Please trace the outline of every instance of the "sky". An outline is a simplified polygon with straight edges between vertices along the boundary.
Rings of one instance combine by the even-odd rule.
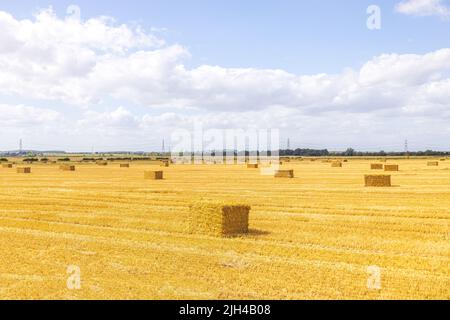
[[[224,130],[277,129],[280,133],[280,146],[284,148],[289,137],[291,147],[314,148],[400,151],[407,139],[410,150],[450,150],[450,0],[365,1],[361,0],[287,1],[210,1],[203,0],[179,1],[60,1],[0,0],[0,150],[17,149],[21,138],[26,149],[81,151],[159,151],[163,138],[170,147],[175,132],[201,126],[205,130]]]

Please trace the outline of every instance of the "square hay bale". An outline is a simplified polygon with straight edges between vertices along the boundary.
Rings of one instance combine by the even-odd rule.
[[[145,171],[144,173],[144,177],[145,179],[154,180],[162,180],[163,178],[163,171]]]
[[[446,161],[446,159],[442,158],[444,159],[440,159],[440,161]]]
[[[13,164],[3,164],[2,167],[5,168],[13,168]]]
[[[225,236],[234,236],[248,233],[249,227],[249,218],[250,206],[239,204],[228,204],[219,202],[201,201],[198,203],[192,204],[189,209],[189,215],[188,219],[189,227],[189,232],[207,235],[227,237]]]
[[[76,169],[77,168],[73,165],[60,165],[60,170],[65,171],[75,171]]]
[[[368,187],[390,187],[391,185],[391,176],[389,175],[365,175],[365,186]]]
[[[427,166],[439,166],[439,162],[437,161],[431,161],[427,163]]]
[[[31,173],[31,167],[18,167],[17,169],[17,173],[24,173],[26,174]]]
[[[331,163],[331,167],[341,167],[343,166],[342,163],[343,162],[335,161]]]
[[[107,166],[108,164],[108,162],[106,161],[100,160],[95,162],[97,163],[95,164],[102,166]]]
[[[393,164],[391,165],[384,165],[384,171],[399,171],[399,165]]]
[[[129,168],[130,166],[130,164],[120,164],[120,168]]]
[[[251,163],[247,163],[247,168],[252,169],[258,169],[259,165],[257,164]]]
[[[375,163],[370,165],[371,166],[371,170],[383,170],[383,164],[379,164]]]
[[[348,159],[344,159],[343,162],[347,163],[348,161]]]
[[[294,178],[294,170],[275,170],[274,173],[274,177],[277,178]]]
[[[162,161],[160,166],[163,167],[169,167],[170,166],[170,162],[168,161]]]

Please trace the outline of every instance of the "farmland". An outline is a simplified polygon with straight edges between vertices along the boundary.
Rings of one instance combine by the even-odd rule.
[[[131,163],[129,168],[120,167],[119,162],[111,162],[106,166],[76,163],[76,171],[60,171],[57,164],[31,164],[32,174],[18,174],[14,168],[0,168],[0,299],[428,299],[450,299],[450,160],[440,162],[439,166],[427,167],[427,159],[400,159],[387,161],[399,165],[399,171],[389,173],[392,177],[392,188],[364,188],[364,175],[373,173],[369,166],[377,159],[351,159],[340,167],[331,167],[330,163],[305,159],[282,164],[282,169],[294,169],[295,179],[279,179],[259,174],[259,170],[240,165],[173,165],[163,168],[153,163]],[[223,238],[186,232],[186,218],[191,204],[203,198],[245,203],[251,206],[249,234],[237,237]],[[81,282],[79,290],[67,288],[68,266],[79,266]],[[371,265],[380,269],[381,288],[374,289],[367,286]],[[145,170],[164,170],[164,180],[145,180]]]

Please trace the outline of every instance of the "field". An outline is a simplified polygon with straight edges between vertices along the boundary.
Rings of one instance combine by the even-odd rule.
[[[118,161],[102,166],[91,164],[76,164],[76,172],[60,171],[57,164],[34,164],[31,174],[18,174],[15,169],[0,168],[0,299],[310,299],[450,299],[450,160],[440,162],[439,167],[427,167],[427,159],[387,160],[400,166],[400,171],[391,173],[393,186],[389,188],[364,188],[364,175],[374,173],[369,167],[375,160],[351,159],[340,168],[332,168],[330,163],[306,160],[283,164],[283,168],[295,170],[295,179],[279,179],[260,175],[258,169],[247,169],[245,165],[172,165],[166,169],[147,163],[131,163],[130,168],[120,168]],[[251,206],[249,235],[231,238],[222,238],[186,233],[185,224],[189,205],[202,197],[247,203]],[[73,268],[79,268],[81,283],[80,289],[67,287]],[[152,169],[164,171],[164,180],[144,180],[143,171]],[[379,289],[368,286],[372,268],[379,268]]]

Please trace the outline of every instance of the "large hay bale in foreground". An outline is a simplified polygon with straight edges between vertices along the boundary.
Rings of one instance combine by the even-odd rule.
[[[390,187],[391,185],[391,176],[389,175],[365,175],[365,186],[368,187]]]
[[[379,164],[373,163],[375,164],[371,164],[371,170],[383,170],[383,164]]]
[[[341,164],[343,163],[339,161],[335,161],[331,163],[331,167],[340,167],[344,166]]]
[[[144,177],[145,179],[156,180],[162,180],[163,178],[163,171],[145,171],[144,173]]]
[[[65,171],[75,171],[76,169],[77,168],[73,165],[60,165],[60,170]]]
[[[399,165],[393,164],[391,165],[384,165],[384,171],[399,171]]]
[[[294,170],[275,170],[274,173],[274,177],[277,178],[294,178]]]
[[[130,164],[120,164],[120,168],[129,168],[130,166]]]
[[[233,236],[248,233],[249,227],[249,218],[250,206],[239,204],[228,204],[217,202],[199,202],[191,205],[189,209],[189,216],[188,220],[190,233],[194,233],[217,236]]]
[[[259,165],[257,164],[252,163],[248,163],[247,166],[247,168],[256,169],[258,169]]]
[[[437,161],[431,161],[427,163],[427,166],[439,166],[439,162]]]
[[[3,164],[2,167],[5,168],[13,168],[13,164]]]
[[[17,173],[24,173],[26,174],[31,173],[31,168],[29,167],[18,167],[17,169]]]

